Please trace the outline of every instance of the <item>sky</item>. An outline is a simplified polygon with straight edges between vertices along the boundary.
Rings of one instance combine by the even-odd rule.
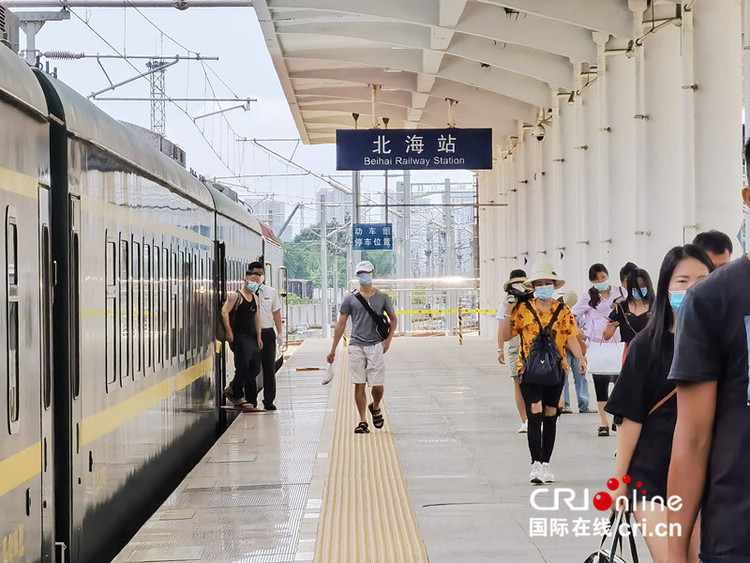
[[[166,136],[187,151],[187,166],[209,178],[224,177],[221,181],[256,198],[271,197],[287,204],[287,213],[298,202],[312,202],[318,189],[326,187],[325,183],[310,176],[298,176],[299,170],[278,161],[251,143],[235,141],[236,136],[258,140],[274,151],[319,174],[330,175],[347,186],[351,186],[351,173],[335,171],[335,145],[309,145],[268,139],[295,139],[299,137],[260,29],[253,8],[191,8],[187,10],[119,8],[90,9],[76,8],[68,21],[46,23],[37,36],[37,49],[42,52],[69,51],[91,54],[119,54],[173,57],[199,54],[205,57],[219,57],[218,61],[181,61],[166,71],[166,94],[175,98],[257,98],[248,111],[234,110],[219,116],[200,119],[194,122],[189,118],[239,104],[204,102],[166,104]],[[57,69],[58,77],[85,96],[110,86],[105,71],[114,84],[146,71],[145,60],[101,59],[103,71],[95,58],[72,60],[41,59]],[[100,107],[115,118],[150,128],[150,104],[146,102],[98,101]],[[412,182],[441,182],[449,177],[456,182],[472,182],[470,172],[418,172],[412,173]],[[100,97],[150,97],[148,79],[139,79]],[[380,192],[384,182],[382,174],[363,180],[363,191]],[[292,224],[295,230],[314,221],[314,212],[297,215]],[[248,175],[240,180],[226,176]],[[25,47],[25,37],[21,38],[21,48]]]

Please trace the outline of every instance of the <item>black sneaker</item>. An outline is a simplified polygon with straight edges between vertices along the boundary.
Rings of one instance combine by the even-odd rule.
[[[272,403],[265,403],[264,401],[264,406],[265,410],[272,411],[277,410],[277,407]]]

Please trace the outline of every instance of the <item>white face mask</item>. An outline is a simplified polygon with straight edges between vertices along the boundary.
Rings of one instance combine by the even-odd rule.
[[[521,293],[525,293],[526,291],[522,283],[515,283],[511,285],[511,288],[515,289],[517,292]]]

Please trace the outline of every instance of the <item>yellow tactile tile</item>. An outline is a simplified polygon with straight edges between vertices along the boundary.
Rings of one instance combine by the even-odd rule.
[[[370,434],[353,434],[358,417],[353,397],[353,388],[349,382],[347,352],[343,347],[342,368],[329,473],[326,483],[314,561],[321,563],[414,563],[428,560],[399,460],[393,435],[385,405],[381,406],[386,420],[383,429],[375,429],[370,422]]]

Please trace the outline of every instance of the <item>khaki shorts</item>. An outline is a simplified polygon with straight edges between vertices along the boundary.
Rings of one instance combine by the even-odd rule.
[[[349,362],[349,373],[351,382],[357,384],[362,384],[367,383],[370,387],[384,385],[385,375],[385,368],[382,342],[374,345],[367,346],[351,344],[348,346]]]

